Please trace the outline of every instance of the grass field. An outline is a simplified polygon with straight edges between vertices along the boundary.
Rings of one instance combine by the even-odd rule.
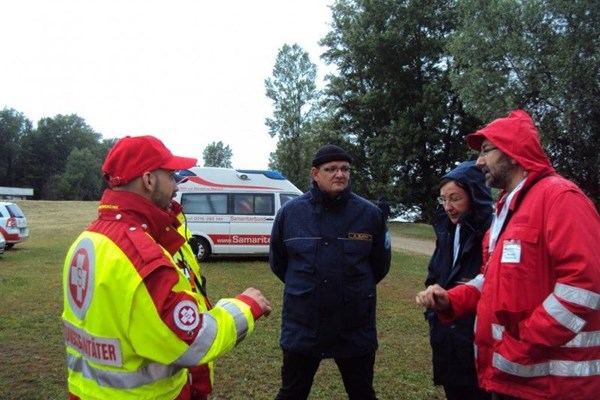
[[[0,400],[66,399],[66,368],[61,326],[62,297],[61,278],[63,260],[68,247],[75,238],[96,215],[96,202],[66,202],[18,201],[28,218],[31,238],[0,257]],[[375,386],[380,400],[408,400],[443,399],[442,391],[432,387],[427,327],[420,310],[414,303],[414,295],[422,287],[428,257],[410,255],[394,252],[390,274],[379,284],[378,303],[378,326],[380,346],[376,361]],[[216,389],[210,400],[273,399],[278,389],[281,355],[278,344],[281,299],[283,286],[271,272],[265,259],[219,259],[202,264],[203,270],[208,279],[209,294],[214,303],[218,298],[235,296],[249,286],[260,288],[273,303],[275,311],[270,317],[259,319],[255,333],[230,353],[217,361],[215,376]],[[334,400],[346,398],[335,364],[330,360],[325,360],[317,373],[310,399]],[[430,228],[413,224],[393,224],[392,230],[408,235],[430,238]]]
[[[431,225],[420,223],[397,223],[393,222],[389,224],[389,226],[391,232],[419,239],[431,240],[435,240],[435,233]]]

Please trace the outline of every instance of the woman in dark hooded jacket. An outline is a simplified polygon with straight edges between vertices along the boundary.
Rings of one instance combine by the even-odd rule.
[[[440,195],[437,200],[441,206],[436,213],[432,224],[436,235],[436,247],[429,263],[425,287],[436,284],[448,289],[467,282],[479,274],[482,263],[482,238],[492,223],[493,201],[490,189],[485,184],[485,176],[473,161],[465,161],[442,178],[440,182]],[[473,342],[474,317],[468,317],[455,320],[451,325],[445,325],[440,322],[433,310],[429,309],[424,313],[430,327],[430,343],[432,348],[434,385],[443,385],[447,400],[469,400],[490,399],[490,395],[479,388],[475,368]]]

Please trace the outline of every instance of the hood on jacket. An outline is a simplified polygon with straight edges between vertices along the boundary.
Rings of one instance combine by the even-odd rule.
[[[472,150],[480,151],[482,142],[487,139],[491,142],[503,152],[516,161],[529,174],[527,175],[536,177],[546,175],[555,171],[541,146],[538,133],[533,121],[527,112],[523,110],[514,110],[507,117],[496,119],[483,128],[466,136],[467,143]]]
[[[485,185],[485,177],[481,169],[477,167],[475,161],[465,161],[458,165],[458,166],[442,177],[441,181],[447,179],[459,182],[466,187],[471,200],[468,212],[461,216],[460,221],[466,221],[471,222],[478,226],[483,221],[488,220],[493,211],[493,199],[491,189]],[[445,212],[442,208],[443,212],[445,216]]]

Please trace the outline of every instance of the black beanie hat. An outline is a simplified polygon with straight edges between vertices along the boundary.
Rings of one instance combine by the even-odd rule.
[[[318,167],[323,164],[328,162],[335,161],[346,161],[352,164],[352,159],[349,154],[340,147],[335,145],[329,144],[325,145],[318,149],[312,162],[312,167]]]

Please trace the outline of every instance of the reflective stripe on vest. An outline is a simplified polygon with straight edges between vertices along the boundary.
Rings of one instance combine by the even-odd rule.
[[[595,310],[600,310],[600,294],[580,288],[560,283],[556,283],[554,291],[554,294],[560,298],[568,302],[589,308]]]
[[[547,376],[549,371],[549,364],[548,362],[530,365],[522,365],[508,360],[494,351],[493,358],[493,366],[498,369],[508,374],[523,377],[530,378],[534,377]]]
[[[492,337],[496,340],[501,341],[502,339],[502,335],[505,329],[505,327],[499,324],[494,324],[493,322],[492,327]]]
[[[595,347],[600,346],[600,331],[596,331],[592,332],[581,332],[577,334],[574,338],[562,347],[583,347],[581,348],[590,347]]]
[[[465,284],[475,287],[480,293],[482,290],[483,284],[485,279],[483,274],[478,274],[477,276]]]
[[[574,338],[561,347],[577,348],[581,348],[596,347],[600,346],[600,331],[595,331],[591,332],[581,332],[577,334]],[[492,324],[492,335],[495,340],[502,341],[502,335],[506,327],[498,324]]]
[[[547,313],[563,326],[575,333],[578,333],[586,325],[586,321],[573,313],[557,300],[554,294],[550,294],[543,303],[543,306]]]
[[[220,300],[216,306],[222,307],[234,318],[236,329],[237,334],[236,345],[242,341],[246,336],[248,332],[248,323],[245,316],[243,312],[235,303],[225,300]]]
[[[208,352],[211,348],[217,335],[217,322],[213,316],[208,313],[203,313],[202,326],[193,343],[189,346],[188,350],[177,359],[174,363],[175,365],[188,366],[198,365],[202,359]]]
[[[528,378],[546,376],[550,375],[554,376],[573,377],[583,377],[600,375],[600,360],[584,361],[559,361],[553,360],[543,363],[531,365],[523,365],[509,361],[496,352],[493,356],[493,366],[506,373],[517,376]]]
[[[585,320],[573,313],[561,303],[558,299],[594,310],[600,310],[600,295],[594,292],[568,285],[557,283],[553,292],[547,297],[543,303],[544,310],[564,327],[575,333],[575,337],[563,346],[563,348],[588,348],[600,346],[600,331],[588,332],[580,332],[586,324]],[[547,376],[576,377],[600,376],[600,360],[581,361],[561,360],[552,360],[542,363],[530,365],[524,365],[510,361],[498,353],[494,353],[492,365],[499,370],[511,375],[528,378]],[[499,324],[492,324],[492,338],[501,342],[505,327]]]
[[[67,364],[69,369],[82,374],[85,378],[93,380],[100,386],[118,389],[132,389],[141,386],[153,383],[161,379],[171,377],[181,370],[181,367],[172,366],[155,363],[150,364],[134,372],[119,372],[96,368],[89,364],[89,362],[82,358],[69,353],[67,353]]]
[[[201,330],[197,335],[195,340],[190,346],[187,351],[174,362],[174,365],[183,366],[189,366],[198,365],[211,349],[217,334],[217,320],[209,313],[204,313]],[[248,322],[244,313],[235,303],[225,300],[220,300],[215,307],[222,307],[230,314],[234,321],[236,329],[236,345],[244,339],[248,331]]]

